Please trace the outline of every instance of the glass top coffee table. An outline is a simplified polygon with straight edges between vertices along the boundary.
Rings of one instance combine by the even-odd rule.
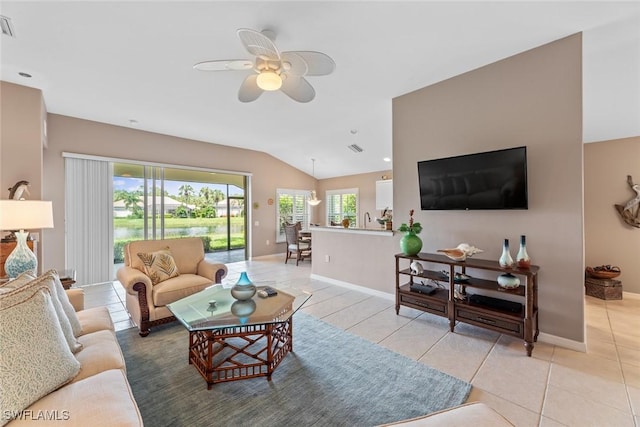
[[[174,315],[189,331],[189,363],[194,365],[206,381],[209,390],[216,383],[266,376],[269,381],[273,372],[288,352],[292,351],[292,316],[311,296],[309,293],[295,289],[277,289],[277,295],[265,298],[259,297],[257,293],[250,300],[238,301],[231,296],[230,289],[218,284],[202,291],[167,305],[169,309]],[[258,291],[264,287],[258,286]]]

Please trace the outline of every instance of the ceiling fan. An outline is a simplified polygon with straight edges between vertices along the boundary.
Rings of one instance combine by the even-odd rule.
[[[327,75],[333,72],[335,68],[335,62],[326,54],[313,51],[296,51],[280,52],[274,44],[275,33],[267,29],[260,32],[250,29],[241,28],[236,31],[246,50],[252,55],[255,59],[238,59],[216,60],[200,62],[193,66],[196,70],[207,71],[234,71],[253,70],[254,72],[245,78],[239,89],[238,97],[241,102],[250,102],[255,100],[265,91],[271,91],[280,90],[294,100],[303,103],[313,100],[316,92],[304,76],[318,76]]]

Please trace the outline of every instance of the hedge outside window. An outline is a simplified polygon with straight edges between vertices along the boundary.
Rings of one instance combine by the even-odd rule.
[[[310,208],[307,202],[311,195],[309,190],[277,189],[276,192],[276,218],[277,222],[276,227],[277,232],[276,237],[276,243],[286,242],[283,224],[288,223],[292,224],[300,221],[303,230],[308,230],[310,221]]]
[[[351,226],[358,227],[358,188],[350,188],[352,189],[331,190],[326,192],[327,212],[327,225],[340,225],[343,219],[349,219]]]

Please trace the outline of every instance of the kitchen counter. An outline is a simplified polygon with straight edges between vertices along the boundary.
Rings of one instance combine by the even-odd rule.
[[[345,233],[370,234],[378,236],[385,236],[392,237],[395,232],[392,230],[387,230],[382,228],[372,227],[362,228],[364,227],[353,227],[345,228],[341,226],[312,226],[308,229],[312,232],[326,232]]]

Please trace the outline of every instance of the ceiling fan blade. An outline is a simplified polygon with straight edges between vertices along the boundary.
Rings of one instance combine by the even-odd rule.
[[[336,65],[332,58],[325,54],[320,52],[310,51],[290,51],[290,52],[282,52],[283,62],[285,57],[291,58],[296,57],[303,60],[306,63],[307,69],[306,75],[315,76],[319,76],[331,74],[335,69]],[[293,62],[292,64],[292,70],[293,68]]]
[[[283,80],[281,91],[294,100],[303,103],[309,102],[315,98],[315,91],[308,81],[302,77],[287,75]]]
[[[280,54],[273,41],[263,34],[255,30],[242,28],[237,30],[237,33],[242,43],[249,53],[256,56],[271,60],[278,61],[280,60]]]
[[[192,68],[202,71],[234,71],[251,69],[253,66],[253,62],[249,60],[233,59],[235,60],[214,60],[197,63]]]
[[[296,52],[283,52],[281,55],[282,61],[282,65],[285,72],[290,75],[297,76],[303,76],[307,74],[309,69],[306,61]]]
[[[251,102],[256,100],[264,91],[258,87],[257,82],[257,74],[252,74],[247,76],[240,87],[238,94],[238,99],[242,102]]]

